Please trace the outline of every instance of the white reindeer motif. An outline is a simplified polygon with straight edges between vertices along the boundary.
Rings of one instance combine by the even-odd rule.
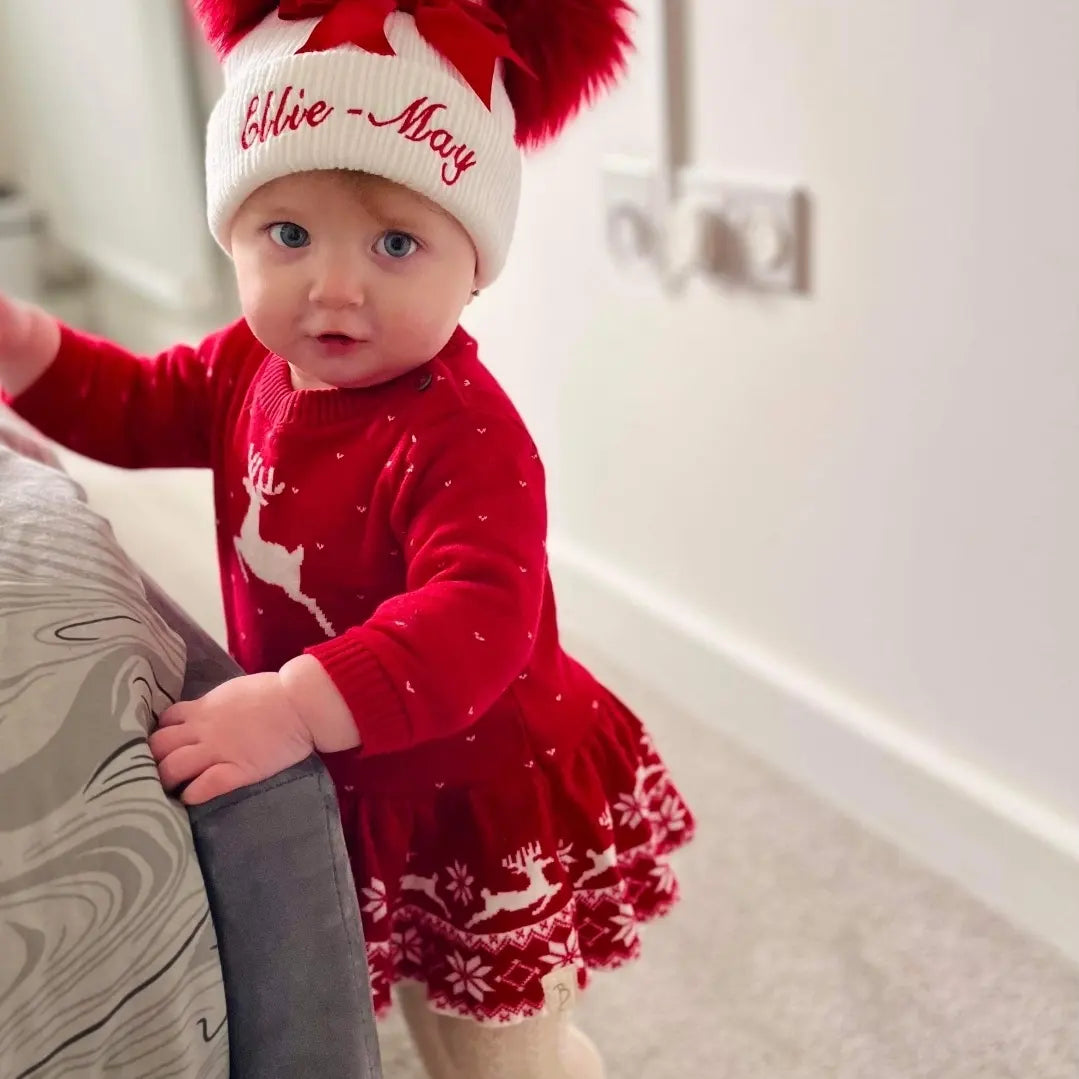
[[[234,544],[245,580],[249,580],[248,569],[253,576],[266,583],[282,588],[289,597],[310,611],[328,637],[335,636],[334,629],[313,598],[306,596],[301,590],[301,567],[305,556],[302,544],[290,552],[285,546],[263,540],[259,531],[260,510],[268,504],[268,498],[279,495],[284,489],[285,483],[274,484],[274,467],[266,469],[261,455],[251,444],[248,455],[248,474],[242,483],[250,499],[250,505],[242,523],[239,536],[234,538]]]
[[[588,881],[599,877],[608,871],[617,867],[617,853],[616,848],[613,844],[599,853],[591,850],[586,851],[586,859],[590,864],[590,868],[577,878],[576,886],[579,887]]]
[[[446,905],[436,893],[438,877],[437,871],[429,878],[413,874],[405,874],[401,880],[401,891],[411,890],[419,892],[425,895],[438,905],[449,918],[450,913]]]
[[[549,882],[544,873],[544,867],[554,864],[555,858],[541,857],[539,844],[531,844],[522,848],[513,856],[503,859],[503,866],[527,877],[529,884],[524,889],[494,893],[486,888],[481,889],[481,895],[484,901],[484,910],[475,915],[468,923],[468,929],[500,913],[527,910],[535,906],[534,914],[538,914],[548,902],[556,896],[560,886]]]

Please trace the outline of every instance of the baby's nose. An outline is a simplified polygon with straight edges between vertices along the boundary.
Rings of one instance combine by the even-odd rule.
[[[366,286],[364,270],[361,261],[353,257],[340,256],[322,260],[313,279],[310,294],[312,302],[329,307],[340,307],[363,304],[366,297]]]

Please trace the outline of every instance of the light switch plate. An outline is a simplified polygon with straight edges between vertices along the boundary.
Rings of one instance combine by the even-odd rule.
[[[735,181],[720,175],[715,170],[690,167],[681,171],[678,178],[678,196],[682,203],[697,210],[699,219],[708,234],[704,239],[708,275],[737,286],[760,290],[800,292],[806,289],[807,244],[804,194],[797,187]]]
[[[678,171],[674,205],[661,205],[659,180],[654,163],[646,158],[611,154],[604,161],[602,179],[607,245],[622,271],[634,276],[659,276],[668,283],[685,281],[687,276],[700,275],[734,287],[773,292],[804,292],[807,288],[808,231],[805,195],[795,186],[735,181],[711,169],[688,167]]]
[[[602,176],[602,192],[608,248],[623,267],[638,266],[653,259],[658,238],[658,225],[656,211],[656,179],[654,167],[647,159],[623,155],[610,155],[604,160]]]

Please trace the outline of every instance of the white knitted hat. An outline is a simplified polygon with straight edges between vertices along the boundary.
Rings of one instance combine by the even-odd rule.
[[[275,178],[305,170],[348,169],[375,174],[419,192],[449,212],[469,232],[478,252],[478,285],[489,285],[503,268],[514,228],[520,193],[522,144],[537,144],[556,133],[582,102],[619,72],[628,40],[619,20],[625,9],[623,0],[351,0],[282,0],[278,2],[193,0],[209,36],[223,54],[225,89],[209,120],[206,163],[209,227],[226,251],[232,217],[251,193]],[[534,50],[527,63],[514,51],[504,14]],[[551,20],[571,11],[575,23],[555,28]],[[560,82],[544,96],[543,78]]]

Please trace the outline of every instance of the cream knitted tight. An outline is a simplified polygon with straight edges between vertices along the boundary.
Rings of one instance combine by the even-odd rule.
[[[588,1038],[573,1024],[571,1016],[577,993],[574,971],[556,971],[545,981],[548,1013],[509,1027],[487,1027],[469,1020],[434,1013],[426,1004],[423,987],[412,983],[399,986],[399,1002],[418,1050],[431,1079],[604,1079],[604,1069],[599,1053]]]

